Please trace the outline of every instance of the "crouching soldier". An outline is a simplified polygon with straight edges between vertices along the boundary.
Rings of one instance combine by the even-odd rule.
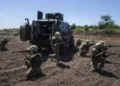
[[[107,49],[104,45],[106,44],[102,41],[98,43],[96,43],[96,44],[92,50],[91,55],[92,53],[91,59],[92,67],[92,71],[95,71],[102,72],[102,68],[104,67],[105,62],[105,58],[106,58],[111,54],[106,52]]]
[[[82,44],[81,45],[79,51],[79,55],[82,56],[87,56],[85,55],[89,52],[89,48],[93,45],[95,45],[89,42],[91,41],[87,40],[86,41],[86,42]]]
[[[4,51],[7,50],[6,45],[8,42],[8,41],[7,37],[3,37],[5,38],[1,39],[0,46],[0,51]]]
[[[60,52],[59,49],[60,51],[60,47],[62,43],[62,38],[60,37],[60,33],[59,32],[55,32],[55,36],[52,38],[51,45],[52,49],[55,54],[55,56],[57,60],[57,66],[59,63],[59,58],[60,54],[59,56]]]
[[[26,65],[29,69],[27,73],[26,74],[27,79],[32,78],[34,77],[43,75],[43,74],[40,67],[41,66],[43,61],[42,56],[38,51],[38,47],[36,45],[32,45],[27,49],[30,50],[32,54],[31,55],[26,57],[25,63]]]
[[[78,38],[77,37],[77,41],[75,46],[78,51],[79,49],[80,44],[81,46],[82,41]]]

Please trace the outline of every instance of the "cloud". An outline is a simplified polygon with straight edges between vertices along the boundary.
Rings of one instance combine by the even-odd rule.
[[[6,13],[4,13],[0,12],[0,17],[2,15],[6,15]]]

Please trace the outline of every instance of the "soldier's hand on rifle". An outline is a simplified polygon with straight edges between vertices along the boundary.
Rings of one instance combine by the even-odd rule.
[[[96,55],[97,56],[101,56],[107,52],[105,51],[102,52]]]
[[[99,55],[103,55],[105,52],[101,52]]]
[[[20,53],[18,52],[23,53],[23,51],[22,51],[14,51],[11,53]]]

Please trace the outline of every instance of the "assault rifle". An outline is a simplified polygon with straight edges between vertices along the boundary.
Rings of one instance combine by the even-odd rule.
[[[120,47],[120,45],[106,45],[105,47],[107,48],[116,47]],[[108,52],[109,51],[105,50],[109,53],[115,55],[119,55],[120,57],[120,54]]]
[[[120,45],[106,45],[105,47],[109,48],[110,47],[120,47]]]
[[[21,53],[25,55],[25,57],[29,57],[25,54],[28,53],[31,55],[31,51],[29,50],[21,50],[19,51],[14,51],[11,53]]]
[[[97,56],[105,54],[108,54],[108,56],[111,55],[116,55],[120,56],[120,54],[109,52],[106,50],[104,50],[104,51],[97,55]],[[106,58],[107,58],[107,57],[106,56]]]
[[[99,54],[98,55],[106,54],[109,53],[111,55],[120,55],[120,54],[108,52],[109,51],[104,51]]]
[[[26,53],[29,53],[31,56],[31,51],[29,50],[23,50],[19,51],[14,51],[11,53],[20,53],[25,54],[23,55],[27,58],[24,59],[25,63],[25,65],[28,67],[26,68],[30,68],[30,63],[27,61],[26,60],[28,57]]]

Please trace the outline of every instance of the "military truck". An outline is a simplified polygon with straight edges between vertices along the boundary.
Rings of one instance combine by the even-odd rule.
[[[29,19],[27,18],[25,18],[26,23],[25,21],[25,23],[20,25],[20,37],[21,41],[28,41],[32,44],[33,44],[37,45],[40,50],[44,48],[45,49],[51,49],[51,40],[57,30],[58,31],[62,34],[61,35],[62,39],[64,43],[63,45],[64,47],[62,48],[66,49],[68,47],[74,47],[74,39],[72,35],[72,32],[70,26],[67,22],[63,21],[64,20],[63,18],[63,14],[59,13],[46,13],[45,16],[44,20],[43,18],[43,12],[39,11],[37,13],[37,20],[33,20],[31,25],[30,23],[29,25]]]

